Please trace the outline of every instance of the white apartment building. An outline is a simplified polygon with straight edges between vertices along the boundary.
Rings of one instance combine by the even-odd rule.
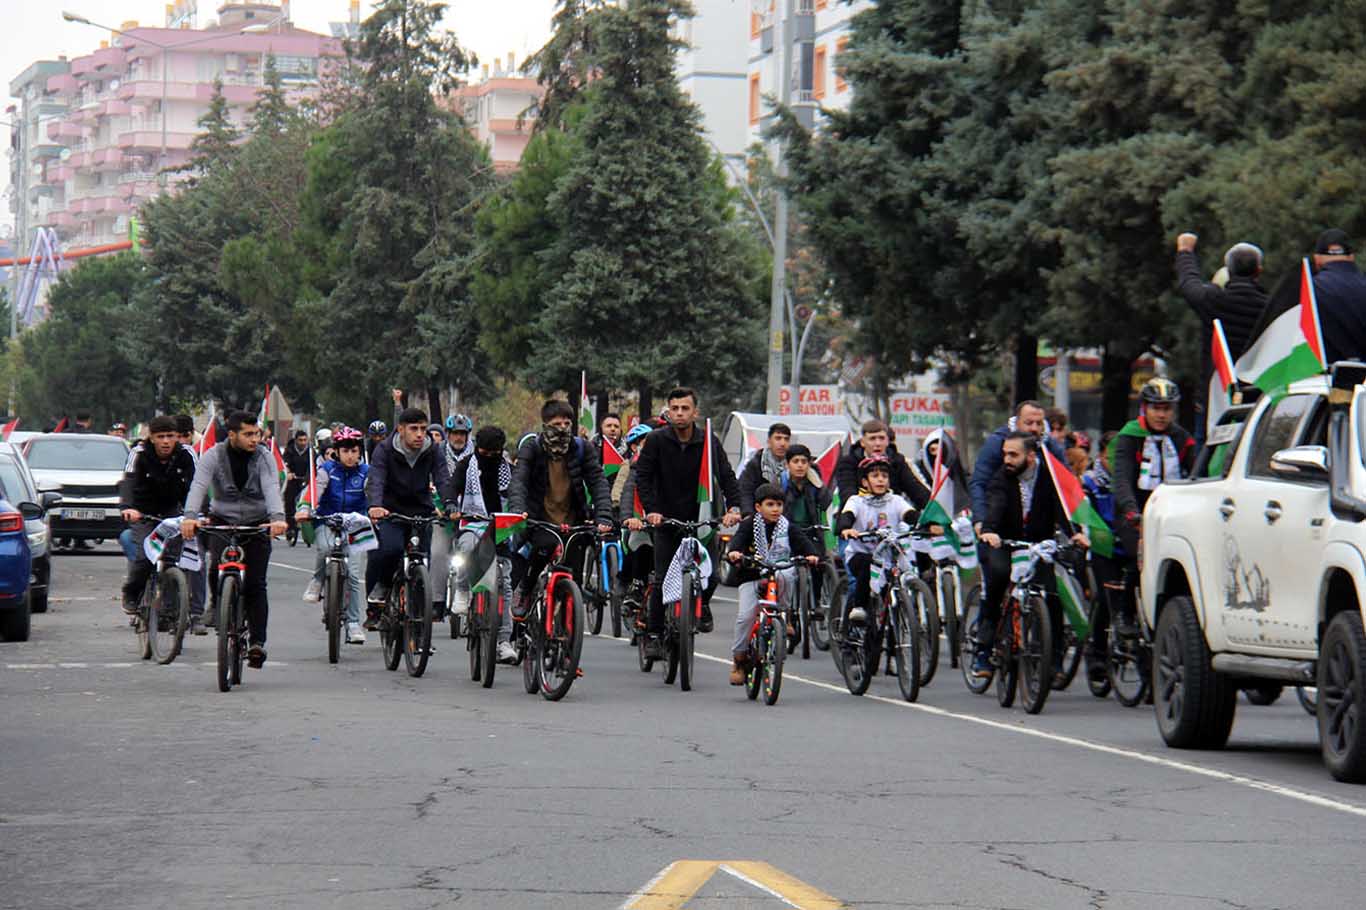
[[[496,58],[492,65],[483,64],[477,81],[462,86],[449,96],[450,108],[463,116],[469,129],[488,150],[494,165],[501,173],[515,170],[529,141],[536,122],[537,110],[543,91],[534,78],[527,77],[516,71],[514,54],[510,51],[506,58]]]
[[[745,91],[750,43],[747,29],[752,0],[692,0],[696,16],[676,23],[675,34],[686,46],[678,55],[676,69],[680,89],[702,110],[704,130],[715,151],[738,167],[743,166],[746,147],[752,142],[747,121],[747,97]]]
[[[26,256],[31,248],[35,230],[48,222],[53,206],[62,203],[55,188],[44,180],[46,166],[60,155],[63,146],[48,136],[49,125],[60,120],[66,111],[66,100],[47,89],[48,80],[67,72],[71,65],[63,58],[58,60],[33,62],[9,83],[9,92],[18,102],[5,110],[10,124],[10,182],[9,205],[15,219],[14,247],[19,250],[18,256]]]

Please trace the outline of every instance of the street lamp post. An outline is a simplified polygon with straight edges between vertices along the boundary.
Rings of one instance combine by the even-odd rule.
[[[788,216],[786,195],[780,186],[776,188],[773,255],[773,272],[771,284],[766,409],[768,413],[776,414],[779,408],[782,380],[783,324],[786,289],[787,223]],[[784,0],[783,15],[779,30],[779,103],[785,107],[789,104],[791,87],[791,39],[793,8],[793,0]],[[776,176],[780,182],[786,175],[786,162],[781,141],[777,145]]]

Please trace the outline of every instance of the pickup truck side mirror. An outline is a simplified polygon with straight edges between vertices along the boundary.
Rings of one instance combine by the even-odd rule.
[[[1280,450],[1273,455],[1270,462],[1271,471],[1284,479],[1297,480],[1327,481],[1329,477],[1328,447],[1322,446],[1305,445]]]
[[[18,504],[18,510],[26,520],[38,520],[43,518],[46,510],[40,504],[29,501],[25,501]]]
[[[46,491],[39,494],[39,503],[44,510],[48,510],[60,505],[63,500],[62,494],[54,491]]]

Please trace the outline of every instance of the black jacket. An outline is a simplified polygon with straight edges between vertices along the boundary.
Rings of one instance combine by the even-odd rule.
[[[729,547],[729,552],[739,552],[748,557],[756,556],[755,536],[755,522],[759,520],[756,512],[744,518],[737,527]],[[789,521],[788,538],[790,553],[795,557],[820,555],[807,535]],[[752,567],[739,568],[735,577],[736,584],[757,580],[760,576],[760,571]],[[767,533],[771,536],[774,526],[765,522]]]
[[[392,512],[411,517],[430,515],[434,509],[431,487],[442,488],[448,478],[446,460],[428,439],[414,464],[410,465],[406,457],[394,449],[396,433],[390,435],[383,444],[376,446],[373,453],[365,489],[369,507],[382,507]]]
[[[310,475],[310,464],[313,458],[313,451],[311,446],[307,446],[300,452],[291,441],[283,452],[283,456],[288,472],[294,475],[305,483]]]
[[[129,458],[127,469],[119,485],[120,509],[135,509],[145,515],[167,517],[181,514],[197,467],[190,451],[179,445],[174,448],[169,459],[164,463],[157,457],[152,447],[144,443],[139,445]]]
[[[445,509],[473,509],[473,504],[467,506],[463,503],[470,464],[473,459],[480,457],[475,453],[458,460],[446,484],[439,490]],[[505,511],[502,504],[509,490],[498,487],[498,462],[503,460],[503,456],[499,454],[494,456],[492,461],[486,470],[482,461],[480,465],[480,489],[484,504],[489,513]]]
[[[1252,333],[1268,301],[1268,295],[1255,278],[1231,277],[1224,288],[1203,280],[1197,255],[1191,251],[1182,251],[1175,256],[1179,291],[1201,320],[1201,392],[1207,387],[1213,368],[1211,353],[1213,319],[1221,319],[1232,358],[1236,361],[1246,350],[1252,339]]]
[[[838,461],[836,469],[836,485],[842,502],[846,502],[859,492],[858,466],[865,456],[861,443],[855,443]],[[916,499],[914,489],[916,485],[914,477],[904,456],[897,451],[895,444],[890,444],[885,454],[891,464],[891,490],[905,497],[918,507],[923,506],[925,502],[924,493],[921,499]]]
[[[571,504],[576,519],[594,517],[599,523],[611,524],[613,520],[610,487],[602,471],[596,448],[587,440],[575,437],[566,458],[569,472]],[[509,512],[525,513],[532,519],[545,520],[544,500],[549,487],[548,460],[541,446],[539,436],[531,436],[519,448],[508,496]],[[591,511],[588,497],[591,493]]]
[[[698,514],[697,490],[704,449],[704,426],[695,426],[692,438],[686,444],[680,440],[671,424],[652,431],[646,436],[638,458],[632,469],[640,498],[646,514],[657,513],[677,521],[695,521]],[[723,496],[725,508],[738,508],[740,497],[738,482],[718,437],[712,433],[712,476]]]
[[[1133,436],[1120,435],[1115,438],[1111,468],[1112,476],[1111,490],[1113,494],[1116,520],[1122,520],[1131,513],[1141,514],[1152,491],[1139,489],[1137,484],[1140,467],[1143,461],[1144,439]],[[1174,424],[1166,431],[1175,446],[1184,476],[1188,476],[1191,469],[1196,449],[1193,437],[1183,428]]]
[[[742,513],[746,515],[754,513],[754,493],[757,488],[767,482],[777,484],[781,482],[781,477],[768,480],[763,473],[763,459],[764,449],[755,451],[744,464],[737,480],[739,488],[739,507]]]
[[[1366,360],[1366,278],[1353,262],[1341,261],[1326,263],[1313,277],[1326,356],[1329,363],[1341,360]]]
[[[983,533],[995,533],[1003,538],[1036,542],[1052,539],[1055,532],[1066,527],[1064,523],[1065,515],[1059,505],[1046,460],[1040,456],[1030,512],[1026,520],[1023,514],[1019,477],[1010,475],[1002,468],[987,487],[987,512],[982,529]]]

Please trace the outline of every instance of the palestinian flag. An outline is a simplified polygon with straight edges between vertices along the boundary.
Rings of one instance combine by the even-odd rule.
[[[299,501],[295,506],[295,512],[300,511],[306,506],[310,515],[315,515],[318,507],[317,470],[315,459],[309,458],[309,476],[308,483],[301,495]],[[307,545],[313,546],[316,534],[316,530],[312,521],[302,521],[299,526],[300,532]]]
[[[0,439],[8,440],[13,431],[19,426],[20,420],[18,417],[0,427]]]
[[[264,433],[267,426],[267,422],[273,418],[270,408],[271,389],[268,383],[265,388],[265,392],[261,406],[259,411],[257,423]]]
[[[215,414],[211,410],[206,427],[199,441],[194,448],[199,455],[202,455],[217,444],[217,423]]]
[[[1054,572],[1056,590],[1068,622],[1076,633],[1080,640],[1085,641],[1090,631],[1087,606],[1084,594],[1076,578],[1059,565]]]
[[[1305,258],[1297,276],[1291,276],[1278,287],[1263,314],[1261,331],[1253,334],[1255,340],[1236,363],[1236,374],[1272,396],[1283,394],[1287,386],[1294,381],[1324,372],[1326,365],[1322,335],[1309,261]]]
[[[492,524],[494,528],[495,544],[502,544],[516,534],[525,533],[527,526],[525,517],[519,513],[494,513]]]
[[[1206,430],[1215,426],[1237,394],[1237,381],[1235,367],[1220,319],[1213,321],[1211,356],[1214,368],[1209,385],[1206,414]]]
[[[1043,451],[1056,493],[1065,513],[1073,523],[1086,531],[1092,550],[1102,556],[1112,557],[1114,552],[1114,535],[1104,520],[1096,511],[1087,497],[1078,478],[1060,462],[1047,446],[1042,446]]]
[[[814,462],[815,469],[813,480],[817,485],[834,487],[836,483],[835,476],[839,459],[842,452],[842,442],[835,442]],[[842,504],[833,494],[822,523],[826,525],[825,540],[827,551],[832,552],[838,547],[838,538],[834,531],[835,517]]]
[[[282,490],[287,482],[287,472],[286,465],[281,452],[272,437],[270,441],[269,448],[270,453],[273,458],[277,468],[278,481]]]
[[[494,513],[491,521],[483,522],[484,530],[471,556],[469,575],[472,593],[487,593],[497,597],[498,592],[497,575],[497,546],[515,534],[526,529],[525,517],[517,513]]]
[[[591,437],[595,430],[595,423],[586,385],[586,371],[581,371],[581,387],[580,391],[578,424],[584,435]]]
[[[609,440],[604,438],[602,450],[602,469],[605,476],[610,479],[618,473],[624,465],[624,459],[613,443]]]
[[[942,457],[945,446],[942,439],[936,451],[933,469],[930,497],[919,518],[918,525],[923,528],[932,525],[940,525],[947,528],[952,523],[954,506],[952,484],[948,483],[949,469],[943,464]]]
[[[713,517],[714,488],[712,420],[708,418],[705,424],[705,432],[702,461],[700,466],[697,492],[698,508],[698,521],[710,521]],[[699,528],[698,537],[704,544],[708,544],[714,534],[714,528]]]

